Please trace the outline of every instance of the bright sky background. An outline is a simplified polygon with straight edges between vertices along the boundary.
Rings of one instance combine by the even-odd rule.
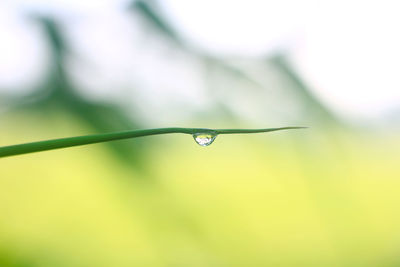
[[[347,0],[325,1],[310,0],[300,1],[292,0],[270,1],[242,0],[205,0],[199,1],[177,0],[162,0],[161,3],[166,14],[174,25],[190,44],[206,51],[217,54],[251,56],[267,55],[279,48],[289,51],[293,65],[321,98],[338,112],[350,117],[364,119],[381,118],[390,113],[400,109],[400,36],[397,31],[400,21],[398,1],[383,0]],[[42,34],[37,27],[21,17],[25,12],[33,10],[57,15],[72,25],[67,29],[72,36],[83,36],[90,33],[97,42],[97,46],[80,38],[78,44],[85,53],[91,53],[95,56],[101,55],[105,58],[97,58],[98,64],[117,66],[114,70],[116,76],[124,58],[119,59],[114,52],[110,58],[105,52],[109,49],[121,51],[121,57],[130,46],[122,44],[129,38],[124,30],[128,28],[125,15],[120,11],[127,1],[97,0],[3,0],[0,5],[0,90],[22,88],[35,81],[44,73],[47,59],[46,49]],[[109,40],[108,32],[120,31],[117,40]],[[82,17],[91,18],[80,25]]]

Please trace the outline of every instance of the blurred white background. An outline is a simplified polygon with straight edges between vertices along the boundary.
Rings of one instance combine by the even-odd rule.
[[[230,1],[226,0],[212,1],[161,0],[159,4],[162,12],[192,50],[222,58],[254,58],[265,57],[282,50],[288,53],[290,62],[318,97],[338,114],[350,120],[378,121],[400,113],[400,81],[399,77],[400,43],[398,28],[400,21],[398,1],[368,1],[354,0],[324,1],[308,0],[260,1],[252,0]],[[3,0],[0,4],[0,95],[26,95],[44,76],[48,67],[49,54],[47,45],[40,27],[34,24],[29,15],[38,13],[57,17],[68,37],[73,55],[68,63],[70,75],[86,97],[127,102],[133,101],[138,108],[144,110],[151,106],[155,114],[165,113],[161,121],[154,120],[151,114],[143,112],[142,116],[155,122],[168,123],[178,116],[185,116],[178,109],[190,107],[198,112],[209,107],[212,100],[204,89],[203,78],[199,71],[200,66],[196,60],[148,35],[139,22],[125,10],[130,1],[94,0],[79,1],[75,0]],[[146,88],[146,90],[132,90],[132,88]],[[238,101],[239,105],[245,105],[246,101]]]

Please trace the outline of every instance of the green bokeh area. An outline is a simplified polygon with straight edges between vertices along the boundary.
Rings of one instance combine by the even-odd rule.
[[[105,145],[94,145],[7,158],[0,160],[0,266],[398,266],[398,245],[400,241],[400,213],[397,208],[400,201],[400,169],[398,165],[400,143],[397,137],[376,138],[371,136],[340,131],[327,134],[311,129],[306,132],[289,132],[255,136],[219,136],[212,146],[205,148],[199,146],[187,135],[145,137],[140,141],[150,147],[141,157],[145,165],[141,170],[129,167],[112,156]],[[53,121],[53,132],[40,130],[48,121],[30,118],[36,124],[36,128],[18,122],[18,117],[13,118],[12,123],[4,125],[8,130],[1,140],[10,144],[17,140],[42,137],[62,133],[85,131],[84,127],[60,114],[58,123]],[[75,129],[65,130],[65,125],[75,125]]]

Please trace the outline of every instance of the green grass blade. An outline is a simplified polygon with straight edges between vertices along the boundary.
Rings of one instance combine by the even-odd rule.
[[[175,127],[171,128],[162,128],[138,130],[110,133],[71,137],[63,138],[27,143],[8,146],[0,147],[0,157],[5,157],[30,153],[56,149],[71,147],[104,142],[154,135],[177,133],[190,134],[192,135],[196,133],[207,133],[215,135],[224,134],[256,133],[270,132],[273,131],[293,129],[300,129],[306,127],[286,127],[278,128],[256,129],[216,129],[218,130],[202,128],[180,128]]]

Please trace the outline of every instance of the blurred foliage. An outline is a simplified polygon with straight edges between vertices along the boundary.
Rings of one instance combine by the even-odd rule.
[[[15,106],[17,111],[25,110],[27,112],[37,112],[46,116],[46,114],[60,110],[64,111],[81,120],[96,132],[100,133],[139,128],[139,125],[124,113],[121,108],[114,104],[93,102],[82,97],[72,83],[69,78],[66,71],[66,60],[69,55],[68,43],[64,38],[61,30],[54,19],[46,17],[38,17],[37,20],[42,26],[48,38],[52,55],[50,71],[46,79],[33,94],[19,100],[20,104]],[[127,142],[123,143],[117,142],[106,144],[118,158],[129,165],[137,167],[140,162],[140,155],[143,149],[139,142]]]
[[[295,89],[296,97],[298,101],[304,103],[306,107],[306,113],[314,120],[324,124],[334,124],[338,126],[338,124],[344,124],[335,115],[332,111],[327,108],[318,98],[312,94],[310,90],[302,79],[297,75],[295,71],[291,68],[287,58],[283,54],[279,54],[269,59],[269,60],[279,71],[279,72],[288,83],[291,83],[291,87]]]
[[[143,17],[148,24],[152,26],[155,33],[166,37],[166,40],[171,42],[177,46],[177,48],[189,53],[193,57],[197,57],[204,65],[205,74],[204,76],[206,81],[212,76],[212,72],[216,72],[216,75],[225,76],[234,81],[241,80],[250,83],[253,87],[268,90],[268,84],[264,84],[256,80],[247,74],[245,69],[239,67],[220,57],[215,56],[199,50],[187,44],[184,40],[173,28],[160,10],[159,6],[155,0],[147,1],[138,0],[132,2],[131,9]],[[284,52],[282,51],[267,58],[265,64],[271,65],[277,71],[277,75],[281,77],[284,82],[280,86],[284,88],[277,87],[273,90],[283,90],[287,91],[286,97],[296,99],[299,104],[303,105],[305,114],[307,114],[307,118],[311,123],[324,124],[325,127],[331,126],[343,126],[344,122],[339,119],[332,111],[315,96],[307,85],[291,66]],[[226,112],[228,108],[222,102],[218,102],[220,109],[226,114],[231,114],[231,112]],[[218,88],[210,81],[208,86],[211,86],[210,91]],[[235,121],[234,117],[229,116],[229,119]],[[258,63],[256,58],[254,63]]]

